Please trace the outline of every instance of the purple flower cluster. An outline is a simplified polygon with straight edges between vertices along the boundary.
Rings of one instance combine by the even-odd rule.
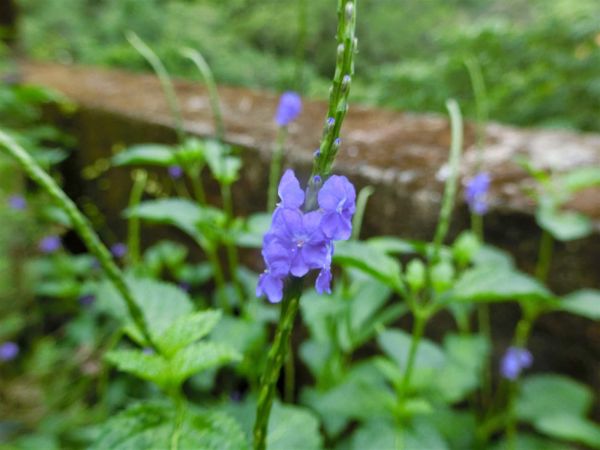
[[[522,370],[531,366],[533,362],[533,358],[531,354],[527,349],[516,347],[509,347],[501,362],[500,372],[504,378],[511,380],[515,380],[520,374]]]
[[[256,292],[257,296],[266,295],[270,302],[276,303],[282,300],[284,280],[288,276],[301,277],[314,269],[320,269],[315,286],[318,293],[330,293],[331,275],[331,262],[334,249],[333,240],[345,240],[350,237],[352,229],[351,221],[355,210],[356,193],[352,184],[343,176],[332,176],[324,183],[317,196],[318,210],[305,212],[301,209],[305,200],[305,194],[292,170],[287,170],[280,181],[278,193],[281,200],[274,212],[270,229],[264,236],[262,254],[267,268],[259,278]]]
[[[285,127],[294,120],[295,120],[302,110],[302,101],[300,95],[291,91],[283,93],[280,98],[275,118],[277,125],[281,127]]]
[[[465,190],[465,200],[468,204],[471,211],[477,215],[482,215],[486,213],[488,209],[487,196],[491,181],[490,175],[486,172],[481,172],[467,182]]]

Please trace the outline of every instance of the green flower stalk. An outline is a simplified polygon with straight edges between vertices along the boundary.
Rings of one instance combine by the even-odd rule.
[[[353,61],[356,50],[355,23],[356,23],[355,0],[338,0],[338,25],[337,36],[338,48],[336,66],[325,128],[320,148],[316,155],[304,205],[304,211],[312,211],[316,209],[318,191],[329,175],[340,144],[339,135],[342,123],[348,108],[347,103],[353,69]],[[254,450],[265,450],[268,425],[276,384],[283,364],[287,357],[290,336],[298,309],[302,287],[302,279],[292,278],[287,287],[283,296],[280,319],[277,328],[273,345],[268,355],[267,364],[260,383],[256,419],[253,432]]]
[[[114,262],[110,252],[100,240],[87,219],[79,210],[73,202],[55,182],[12,137],[0,130],[0,144],[11,156],[15,158],[29,177],[44,189],[53,200],[62,207],[69,218],[74,228],[88,249],[97,259],[107,276],[124,299],[130,316],[139,328],[147,342],[153,346],[153,339],[144,319],[143,314],[126,282],[123,274]]]

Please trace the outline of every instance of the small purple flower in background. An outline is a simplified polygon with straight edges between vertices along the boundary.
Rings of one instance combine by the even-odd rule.
[[[355,208],[355,189],[346,177],[332,176],[326,181],[318,195],[319,209],[307,212],[300,210],[306,196],[292,170],[286,170],[280,182],[278,192],[281,200],[273,214],[271,227],[264,237],[262,253],[267,269],[260,275],[256,291],[257,296],[266,295],[269,301],[275,303],[282,300],[284,281],[287,276],[301,277],[314,269],[320,269],[315,285],[317,293],[331,293],[331,263],[334,250],[333,240],[349,239],[352,227],[351,221]]]
[[[14,342],[8,341],[0,345],[0,361],[10,361],[14,359],[18,356],[20,350],[18,345]]]
[[[123,243],[117,243],[112,246],[110,250],[112,255],[116,258],[118,259],[122,258],[126,255],[127,251],[127,246]]]
[[[169,166],[168,171],[169,176],[173,179],[178,179],[182,177],[183,175],[183,171],[182,167],[177,165],[172,165],[174,166]]]
[[[154,349],[153,349],[150,347],[144,347],[142,351],[144,355],[154,355],[155,353]]]
[[[12,209],[17,210],[22,210],[26,209],[27,205],[26,199],[22,196],[18,195],[14,195],[9,198],[9,205]]]
[[[531,353],[527,349],[515,347],[510,347],[506,352],[501,362],[500,370],[503,377],[514,381],[520,374],[522,370],[531,366],[533,362],[533,358]]]
[[[465,190],[465,200],[468,204],[471,211],[477,215],[482,215],[486,213],[488,209],[487,198],[487,193],[488,193],[491,181],[490,175],[486,172],[481,172],[467,182]]]
[[[43,253],[51,254],[57,251],[61,248],[61,242],[60,237],[54,235],[50,235],[41,239],[38,245],[39,250]]]
[[[94,302],[96,298],[93,294],[85,294],[81,296],[80,296],[78,300],[81,306],[85,307],[89,306]]]
[[[283,93],[280,98],[275,118],[277,125],[281,127],[285,127],[290,123],[295,120],[302,110],[302,101],[300,95],[294,92],[289,91]]]

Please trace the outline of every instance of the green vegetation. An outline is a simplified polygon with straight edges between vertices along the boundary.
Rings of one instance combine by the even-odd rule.
[[[600,131],[600,116],[596,113],[600,99],[600,2],[593,0],[511,0],[451,0],[363,0],[360,5],[362,21],[357,25],[361,51],[356,61],[357,79],[353,86],[352,101],[411,111],[444,111],[445,100],[450,97],[457,98],[464,107],[467,116],[474,117],[472,91],[464,62],[467,57],[478,58],[489,93],[490,119],[526,126],[541,125]],[[336,21],[334,1],[297,1],[284,6],[276,0],[187,1],[135,0],[20,0],[22,11],[21,35],[27,53],[35,58],[145,70],[144,61],[126,41],[125,32],[133,30],[153,47],[169,69],[178,76],[195,76],[195,67],[178,53],[183,45],[202,51],[220,83],[281,90],[298,87],[296,61],[299,42],[304,42],[303,91],[310,96],[325,98],[333,68],[331,56]],[[306,27],[304,39],[300,30],[303,8]]]

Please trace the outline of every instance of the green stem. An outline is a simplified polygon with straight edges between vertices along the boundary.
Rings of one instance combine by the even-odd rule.
[[[374,192],[374,188],[370,186],[367,186],[360,190],[356,203],[356,208],[352,223],[352,234],[351,239],[355,240],[359,240],[360,232],[362,227],[364,216],[365,211],[368,199]]]
[[[179,141],[183,142],[185,137],[181,110],[173,84],[169,75],[165,67],[160,59],[152,49],[134,32],[127,32],[126,37],[129,42],[142,56],[150,64],[158,78],[168,103],[171,114],[175,121],[176,130]]]
[[[280,127],[277,134],[276,145],[272,155],[269,177],[267,212],[271,212],[275,209],[277,198],[277,188],[280,176],[281,176],[283,149],[287,133],[287,129],[284,127]]]
[[[421,312],[417,312],[414,317],[414,321],[410,347],[406,366],[400,386],[397,394],[399,410],[403,414],[404,405],[408,392],[412,375],[417,352],[419,344],[423,336],[427,320],[427,316]]]
[[[452,100],[448,100],[446,106],[449,112],[452,132],[452,137],[449,162],[450,172],[445,184],[441,210],[433,244],[433,255],[431,259],[431,263],[435,263],[439,258],[441,247],[448,231],[451,216],[454,205],[458,182],[459,168],[463,143],[463,128],[462,119],[459,107],[456,101]]]
[[[547,279],[553,254],[554,244],[554,240],[551,234],[547,231],[543,230],[539,248],[538,259],[535,271],[535,274],[539,281],[545,282]]]
[[[302,280],[297,278],[293,278],[286,290],[281,307],[281,314],[272,346],[268,354],[266,367],[261,380],[261,385],[258,398],[257,411],[253,432],[254,442],[254,450],[266,450],[266,437],[269,419],[277,382],[281,368],[286,358],[291,334],[293,327],[294,321],[298,311],[302,286]]]
[[[128,220],[128,238],[127,242],[128,254],[128,258],[131,265],[134,266],[138,264],[140,259],[140,219],[135,215],[131,215]],[[138,206],[141,201],[147,180],[147,172],[144,170],[138,169],[133,172],[134,183],[131,192],[128,206],[129,210],[132,210]]]
[[[323,180],[328,177],[339,148],[339,137],[342,124],[348,109],[348,99],[352,77],[354,73],[354,56],[357,51],[357,40],[355,35],[356,21],[356,0],[338,0],[337,54],[335,72],[333,78],[326,121],[318,155],[313,162],[313,168],[309,182],[307,200],[312,202],[320,186],[315,179],[316,174]],[[308,209],[313,209],[310,204]],[[329,123],[332,118],[333,122]]]
[[[285,375],[285,383],[284,398],[287,403],[292,403],[294,398],[295,382],[295,366],[293,350],[293,346],[291,340],[289,340],[288,345],[287,356],[284,369]]]
[[[206,205],[206,195],[204,192],[204,186],[202,186],[202,180],[200,179],[200,175],[201,171],[197,170],[195,171],[191,171],[186,170],[186,174],[192,183],[192,188],[194,191],[194,196],[196,199],[196,201],[202,205]]]
[[[55,182],[12,137],[0,130],[0,143],[19,163],[28,176],[45,190],[50,197],[62,207],[72,223],[74,229],[88,249],[97,259],[109,279],[123,298],[131,317],[143,334],[148,343],[154,347],[151,334],[144,319],[143,314],[126,282],[124,275],[114,262],[109,251],[96,234],[86,217],[81,213],[73,202],[60,188]]]
[[[215,124],[216,137],[223,142],[225,134],[223,118],[221,110],[220,101],[218,93],[217,85],[210,67],[200,52],[191,48],[185,48],[181,50],[183,56],[188,58],[195,64],[202,76],[207,88],[209,95],[209,99]]]

